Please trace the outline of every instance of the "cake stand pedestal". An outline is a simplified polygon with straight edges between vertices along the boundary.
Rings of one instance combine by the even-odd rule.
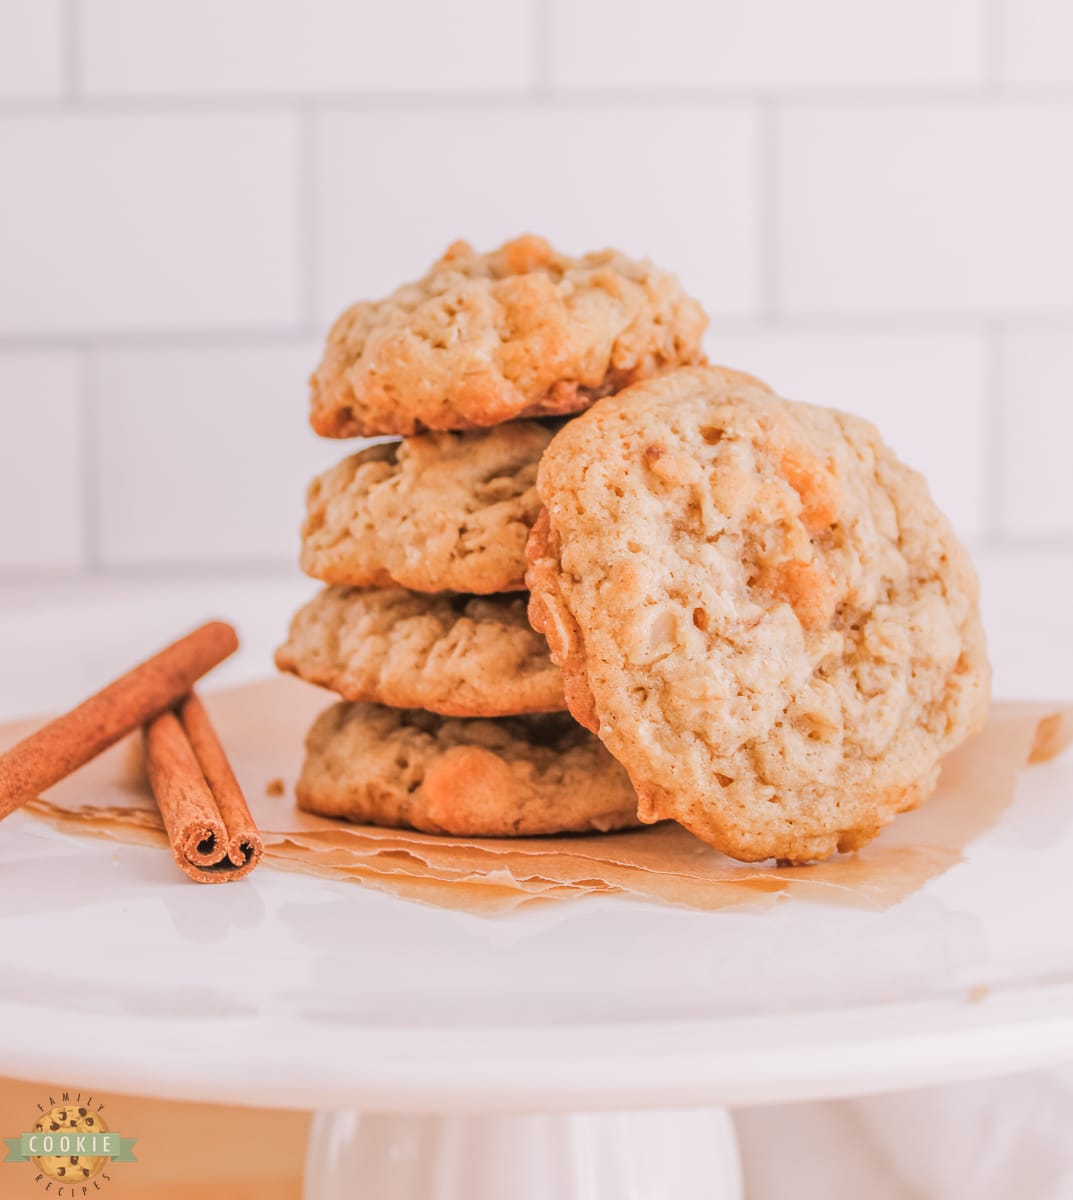
[[[307,1156],[305,1200],[550,1200],[739,1200],[743,1196],[740,1164],[732,1120],[724,1109],[673,1111],[521,1115],[361,1115],[355,1112],[319,1113],[314,1120]]]

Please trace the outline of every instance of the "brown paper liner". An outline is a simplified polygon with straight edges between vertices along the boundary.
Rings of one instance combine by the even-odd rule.
[[[528,839],[459,839],[342,823],[296,810],[290,794],[299,771],[305,732],[325,703],[325,694],[295,680],[280,679],[210,696],[205,700],[263,837],[265,863],[270,867],[352,882],[410,900],[484,914],[507,912],[520,906],[592,895],[617,895],[705,910],[733,907],[764,908],[780,898],[882,908],[894,904],[961,860],[968,845],[996,822],[1014,797],[1018,773],[1029,762],[1053,757],[1073,739],[1073,708],[1036,704],[995,704],[985,732],[948,758],[936,794],[915,812],[904,814],[862,851],[810,866],[790,868],[733,862],[673,824],[608,835],[576,835]],[[27,808],[65,830],[123,841],[169,844],[138,763],[119,747]],[[0,745],[18,736],[19,727],[0,728]],[[284,779],[288,795],[269,795],[269,785]]]

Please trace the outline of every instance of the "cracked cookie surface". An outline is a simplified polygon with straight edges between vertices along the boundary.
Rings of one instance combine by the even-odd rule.
[[[302,568],[325,583],[380,587],[393,583],[424,592],[454,591],[481,594],[524,589],[526,539],[540,507],[535,485],[538,461],[554,432],[540,423],[526,420],[474,433],[434,432],[371,446],[347,458],[314,481],[307,494],[307,515],[302,532]]]
[[[685,294],[673,275],[609,249],[575,258],[555,252],[544,239],[526,234],[489,253],[477,253],[466,243],[457,241],[421,280],[402,286],[385,299],[356,303],[340,316],[330,332],[322,360],[311,380],[311,423],[318,434],[331,437],[412,434],[427,429],[471,429],[529,416],[564,414],[583,410],[595,399],[679,365],[703,361],[701,339],[707,320],[699,304]]]
[[[523,596],[472,597],[427,595],[398,588],[368,589],[333,587],[321,591],[294,617],[287,642],[277,651],[276,665],[310,682],[331,689],[348,701],[365,701],[462,717],[497,716],[565,710],[560,670],[550,660],[546,640],[529,626]]]
[[[407,711],[374,705],[339,703],[322,714],[309,733],[305,763],[296,790],[299,806],[307,811],[352,821],[468,837],[497,837],[613,830],[637,825],[636,798],[626,774],[599,741],[565,714],[513,718],[458,720],[416,710]]]
[[[973,566],[919,475],[898,460],[867,421],[834,411],[785,401],[747,375],[714,367],[685,369],[601,402],[558,434],[542,459],[537,485],[545,506],[530,539],[531,620],[545,635],[563,672],[568,705],[579,721],[595,731],[631,774],[644,821],[673,818],[713,846],[739,859],[805,862],[864,845],[898,812],[913,807],[934,789],[942,756],[980,728],[986,714],[990,678]]]

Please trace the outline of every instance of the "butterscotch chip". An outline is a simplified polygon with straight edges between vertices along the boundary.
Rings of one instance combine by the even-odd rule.
[[[356,589],[333,587],[323,590],[294,617],[288,640],[276,654],[277,666],[315,684],[330,688],[347,700],[374,702],[405,708],[421,708],[452,716],[496,716],[565,710],[561,674],[550,658],[545,639],[528,624],[525,598],[506,596],[483,597],[439,596],[410,592],[400,588]]]
[[[547,635],[553,656],[563,669],[568,705],[626,767],[638,792],[643,821],[672,817],[712,845],[739,859],[804,862],[863,845],[900,811],[916,805],[934,789],[941,757],[983,725],[990,675],[972,565],[920,476],[897,460],[870,423],[841,413],[782,400],[753,378],[715,367],[682,370],[602,402],[558,434],[542,459],[537,486],[546,507],[530,539],[531,620]]]
[[[565,714],[497,719],[448,719],[423,711],[341,703],[323,713],[309,734],[305,764],[297,788],[298,805],[305,810],[353,821],[469,837],[490,837],[612,830],[637,825],[636,799],[626,774],[599,741]]]
[[[700,343],[707,319],[699,305],[685,294],[673,275],[609,249],[574,259],[554,251],[544,239],[522,236],[489,253],[479,254],[464,242],[456,242],[420,281],[402,286],[385,299],[358,303],[343,313],[330,332],[324,356],[311,381],[311,422],[317,433],[331,437],[415,433],[425,429],[469,429],[519,418],[582,411],[596,398],[678,365],[703,361]]]
[[[540,505],[535,485],[538,461],[553,432],[535,422],[517,422],[490,430],[467,433],[427,433],[395,443],[374,445],[348,458],[315,480],[308,492],[302,547],[302,569],[325,583],[380,587],[393,582],[422,592],[455,591],[480,594],[524,589],[525,542]]]

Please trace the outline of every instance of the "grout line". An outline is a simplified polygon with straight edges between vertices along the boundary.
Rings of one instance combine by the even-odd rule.
[[[101,555],[100,502],[100,485],[98,454],[98,410],[96,388],[96,365],[92,350],[83,347],[78,358],[78,370],[81,395],[81,415],[80,442],[82,478],[81,483],[82,523],[87,573],[95,574],[99,568]]]
[[[1065,311],[1010,313],[990,311],[937,311],[921,309],[910,311],[859,310],[812,313],[790,310],[780,310],[776,321],[768,322],[767,327],[777,326],[779,330],[796,330],[802,332],[921,334],[931,333],[942,334],[977,332],[982,321],[1001,322],[1004,326],[1021,331],[1065,331],[1073,324],[1073,310]],[[721,321],[743,327],[750,324],[760,333],[765,329],[765,321],[741,314],[712,312],[712,325],[718,330]]]
[[[299,310],[304,328],[316,329],[319,288],[319,178],[318,174],[316,112],[310,109],[297,115],[297,194]]]
[[[318,322],[312,320],[281,329],[246,328],[229,331],[215,328],[186,330],[124,331],[93,333],[5,335],[0,331],[0,351],[75,350],[88,345],[96,350],[159,349],[235,349],[295,345],[307,340],[320,338],[325,332]]]
[[[1005,333],[1001,326],[992,323],[987,329],[985,391],[984,395],[986,419],[984,444],[985,458],[985,479],[987,483],[985,527],[993,539],[1002,540],[1004,533],[1007,483],[1005,465],[1004,445],[1006,406],[1006,372]]]
[[[63,104],[70,104],[77,99],[81,100],[84,92],[81,65],[82,28],[79,7],[80,0],[63,0],[61,11],[61,55],[63,86]]]
[[[312,591],[318,587],[317,582],[302,575],[294,557],[269,559],[229,560],[177,559],[169,563],[119,564],[100,563],[91,570],[64,567],[50,568],[22,568],[0,567],[0,601],[3,587],[64,586],[80,582],[98,585],[121,582],[154,583],[199,582],[205,579],[254,582],[265,579],[303,583]],[[964,539],[974,556],[999,555],[1020,558],[1057,556],[1073,558],[1073,533],[1019,533],[969,535]]]
[[[781,134],[781,115],[777,104],[763,103],[757,109],[757,152],[756,175],[757,199],[757,237],[758,305],[761,316],[773,323],[777,323],[779,314],[779,289],[781,242],[779,231],[779,149]]]
[[[0,568],[0,589],[6,586],[17,587],[45,586],[78,582],[97,584],[130,581],[147,583],[198,582],[205,579],[255,582],[266,578],[307,583],[311,591],[318,587],[318,582],[305,576],[298,569],[295,558],[269,560],[221,561],[176,560],[172,562],[122,566],[102,564],[91,570],[72,568]]]
[[[552,8],[552,0],[530,0],[531,86],[531,96],[541,98],[550,97],[553,91],[554,14]]]
[[[68,566],[46,567],[16,567],[6,566],[0,567],[0,601],[6,598],[3,594],[3,588],[14,588],[60,585],[68,586],[73,583],[86,583],[89,578],[89,571],[84,565],[76,567]],[[0,620],[3,616],[3,608],[0,606]]]
[[[0,571],[0,582],[32,583],[39,580],[46,583],[54,577],[75,574],[84,578],[91,576],[93,581],[169,581],[190,575],[197,577],[221,578],[235,580],[274,577],[289,578],[299,583],[307,582],[311,590],[323,585],[301,573],[295,557],[286,558],[235,560],[219,560],[177,559],[167,562],[112,564],[101,562],[90,572],[72,572],[65,569],[55,569]]]
[[[989,95],[1005,98],[1002,82],[1005,31],[1002,10],[1002,0],[982,0],[980,12],[981,24],[981,51],[984,87]]]
[[[1054,532],[1048,533],[1016,531],[987,536],[973,542],[973,549],[987,553],[1021,556],[1058,554],[1063,555],[1073,555],[1073,533]]]
[[[860,312],[811,314],[779,311],[774,314],[712,311],[713,334],[760,335],[769,333],[790,334],[833,334],[849,336],[952,336],[979,332],[982,320],[999,324],[1008,332],[1073,332],[1073,311],[1065,312],[1015,314],[950,312]],[[252,328],[231,330],[207,329],[88,333],[6,335],[0,332],[0,352],[77,351],[85,347],[97,351],[201,349],[247,349],[296,346],[324,337],[323,323],[314,318],[291,327],[278,329]]]
[[[846,88],[696,87],[637,89],[620,88],[490,89],[483,91],[374,92],[366,93],[251,93],[240,95],[203,93],[92,95],[79,91],[79,109],[97,116],[124,116],[150,114],[213,115],[238,112],[277,115],[312,106],[322,110],[384,113],[413,111],[530,109],[539,107],[617,109],[754,104],[763,101],[802,107],[905,108],[938,108],[959,109],[990,106],[997,95],[977,84],[962,85],[864,89]],[[1043,84],[1034,86],[1012,85],[1003,89],[999,99],[1007,107],[1073,104],[1073,84]],[[0,100],[0,115],[55,116],[69,109],[66,99],[13,97]],[[72,82],[81,89],[78,70]]]

